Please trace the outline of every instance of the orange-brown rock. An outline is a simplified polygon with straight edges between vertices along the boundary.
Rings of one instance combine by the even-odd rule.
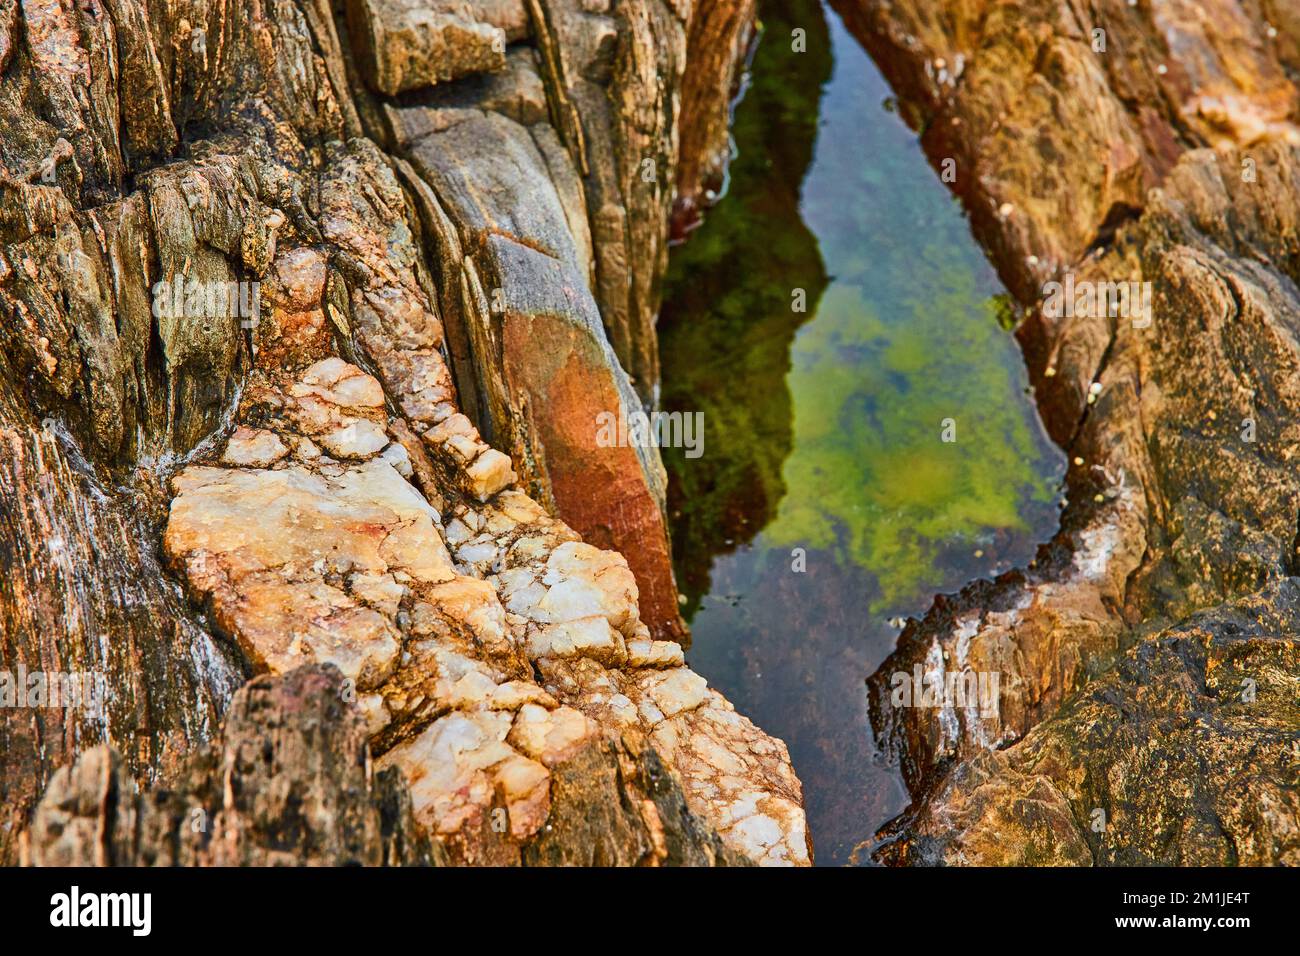
[[[588,538],[627,555],[641,588],[643,617],[658,637],[681,639],[685,632],[678,609],[665,516],[666,480],[656,447],[599,445],[601,417],[639,409],[641,403],[608,343],[589,281],[593,267],[586,209],[571,158],[559,147],[549,126],[526,126],[506,116],[463,109],[441,109],[435,123],[427,106],[390,110],[414,172],[427,185],[425,217],[446,225],[437,238],[446,283],[459,285],[472,293],[446,303],[446,318],[465,350],[452,349],[453,361],[461,357],[457,381],[475,383],[477,420],[484,433],[509,452],[525,489]]]
[[[637,396],[608,339],[636,340],[638,362],[654,356],[653,317],[676,157],[675,128],[687,10],[650,0],[560,24],[574,9],[505,0],[427,10],[393,0],[351,4],[352,18],[318,0],[194,9],[157,0],[111,0],[106,10],[53,3],[0,5],[0,119],[7,131],[0,177],[0,432],[13,452],[0,469],[0,546],[18,562],[0,593],[0,664],[84,667],[107,676],[107,715],[25,705],[0,715],[5,751],[0,857],[12,862],[23,840],[35,862],[145,863],[170,848],[177,863],[420,862],[416,830],[449,862],[809,863],[799,786],[785,751],[685,668],[679,645],[657,641],[638,607],[645,579],[647,617],[661,633],[678,625],[655,453],[619,448],[591,469],[574,414]],[[241,795],[210,839],[183,837],[174,810],[216,812],[214,785],[263,730],[261,716],[276,728],[269,759],[239,768]],[[294,816],[279,784],[331,807],[312,832],[325,842],[269,846],[263,837]],[[580,355],[587,380],[550,395],[544,376],[567,352]],[[638,562],[582,540],[564,514],[585,518]],[[377,786],[356,772],[371,757],[399,769]],[[646,145],[661,162],[656,180],[633,179]],[[586,116],[565,109],[567,78],[583,85]],[[33,831],[31,809],[61,765]],[[648,396],[654,369],[633,371]],[[317,735],[290,718],[317,715]],[[232,702],[238,683],[265,674]]]
[[[741,73],[749,48],[755,41],[755,0],[702,0],[694,5],[688,28],[685,72],[683,77],[680,134],[680,156],[671,225],[674,236],[679,238],[698,222],[704,210],[720,194],[732,146],[729,134],[731,105],[741,81]]]

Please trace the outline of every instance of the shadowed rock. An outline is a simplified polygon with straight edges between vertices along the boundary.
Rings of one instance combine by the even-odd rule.
[[[1293,211],[1300,196],[1299,95],[1291,77],[1294,24],[1233,3],[1129,5],[1117,2],[940,10],[924,2],[879,6],[837,4],[898,89],[934,163],[955,160],[956,188],[1002,276],[1030,311],[1019,332],[1046,425],[1073,460],[1061,532],[1029,568],[969,587],[905,630],[896,653],[870,680],[873,724],[888,751],[899,759],[921,811],[892,830],[891,861],[1274,862],[1291,855],[1289,836],[1254,843],[1250,854],[1224,853],[1223,829],[1202,827],[1199,799],[1177,793],[1165,807],[1126,818],[1127,835],[1107,834],[1113,850],[1099,852],[1075,800],[1077,780],[1021,773],[1018,754],[1071,751],[1073,763],[1096,768],[1114,758],[1149,697],[1183,694],[1187,679],[1172,667],[1151,670],[1152,689],[1120,675],[1160,645],[1152,635],[1201,610],[1230,617],[1243,598],[1284,614],[1289,592],[1272,582],[1292,576],[1300,491],[1290,462],[1296,452],[1296,331],[1300,324]],[[998,672],[1002,692],[993,714],[972,706],[902,707],[892,698],[892,675],[917,670],[933,675]],[[1151,309],[1132,313],[1109,306],[1063,313],[1046,307],[1050,281],[1148,284]],[[1145,730],[1156,763],[1188,765],[1191,755],[1249,777],[1246,752],[1162,726],[1159,734]],[[1075,733],[1063,717],[1103,691],[1119,710],[1110,735]],[[1258,821],[1228,827],[1239,840],[1256,824],[1278,834],[1287,827]],[[1255,778],[1262,800],[1274,784]]]
[[[408,795],[399,774],[372,772],[362,718],[345,701],[338,671],[327,667],[305,667],[280,678],[260,678],[243,687],[233,699],[220,736],[165,787],[137,794],[117,752],[105,746],[92,749],[55,775],[35,813],[30,834],[30,861],[37,866],[428,865],[445,860],[413,823]]]

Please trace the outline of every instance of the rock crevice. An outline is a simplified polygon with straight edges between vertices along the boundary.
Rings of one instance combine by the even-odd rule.
[[[680,626],[663,515],[663,474],[655,449],[599,447],[595,414],[642,408],[655,381],[653,323],[676,172],[679,85],[688,66],[686,11],[652,0],[602,10],[508,1],[438,5],[358,0],[339,18],[322,2],[287,0],[269,11],[162,0],[117,0],[107,10],[24,3],[20,29],[0,28],[0,119],[13,131],[1,153],[0,303],[7,318],[1,381],[27,385],[3,406],[16,450],[13,493],[52,481],[46,512],[3,524],[3,546],[32,549],[33,588],[6,591],[0,604],[2,662],[111,661],[138,628],[153,659],[110,664],[110,719],[45,748],[45,711],[0,713],[5,752],[6,859],[39,792],[50,785],[24,839],[32,862],[566,863],[709,864],[810,862],[799,787],[784,746],[756,728],[682,663]],[[287,824],[272,804],[218,810],[213,767],[270,725],[283,728],[282,767],[250,768],[250,793],[285,774],[323,802],[301,845],[273,853],[263,835]],[[140,615],[96,612],[91,627],[39,629],[54,616],[39,567],[56,545],[78,554],[74,602],[99,610],[85,585],[138,588]],[[141,665],[157,668],[142,689],[159,718],[129,726],[121,694]],[[188,837],[178,814],[199,809],[219,824],[210,837]],[[130,847],[97,845],[87,834],[104,829],[155,835]],[[175,671],[199,701],[171,699],[153,681]],[[188,607],[152,560],[155,547],[185,589]],[[105,785],[121,795],[108,822],[95,807]],[[265,675],[233,697],[246,673]]]

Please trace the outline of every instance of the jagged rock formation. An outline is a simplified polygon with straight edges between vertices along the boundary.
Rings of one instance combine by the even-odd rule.
[[[1300,844],[1295,745],[1300,736],[1293,615],[1300,485],[1296,481],[1300,307],[1296,211],[1300,204],[1300,23],[1286,4],[1268,2],[995,4],[843,3],[837,5],[898,89],[935,165],[955,161],[956,187],[1004,280],[1030,311],[1020,333],[1046,424],[1073,460],[1062,530],[1031,567],[940,600],[927,619],[908,625],[896,653],[870,681],[873,724],[902,766],[917,803],[886,835],[882,858],[895,862],[1294,863]],[[922,672],[999,672],[1002,686],[996,715],[975,707],[897,708],[891,697],[892,676]],[[1152,305],[1148,315],[1111,308],[1064,315],[1045,307],[1047,283],[1068,278],[1077,284],[1150,282]]]
[[[400,770],[376,768],[370,758],[365,722],[358,710],[348,705],[345,681],[334,667],[310,665],[280,677],[259,677],[236,693],[219,739],[196,755],[168,787],[137,794],[116,752],[105,746],[93,748],[56,773],[35,814],[26,853],[36,865],[448,865],[448,852],[418,825]],[[548,827],[520,843],[504,806],[486,828],[495,838],[495,862],[534,865],[746,865],[747,859],[731,850],[690,812],[671,772],[634,739],[593,740],[556,765]]]
[[[107,672],[107,720],[29,709],[0,711],[6,860],[36,795],[79,750],[111,743],[54,785],[41,813],[77,815],[104,773],[123,794],[128,777],[147,790],[113,827],[169,829],[173,807],[149,786],[189,775],[179,789],[207,808],[202,744],[246,673],[297,674],[304,663],[337,666],[351,714],[339,717],[305,676],[254,686],[225,733],[236,749],[264,689],[281,708],[324,707],[341,755],[299,768],[317,790],[354,772],[359,725],[383,768],[398,767],[409,784],[412,815],[448,862],[807,863],[800,790],[786,753],[681,663],[681,630],[664,526],[662,469],[654,449],[598,446],[595,412],[640,408],[655,382],[653,323],[674,190],[681,78],[690,65],[687,12],[654,0],[578,7],[561,1],[440,5],[358,0],[343,13],[318,0],[285,0],[270,7],[122,0],[88,6],[49,0],[0,7],[0,192],[0,292],[4,433],[15,454],[3,465],[1,547],[19,567],[0,595],[0,662]],[[334,831],[299,861],[417,861],[414,839],[386,837],[397,792],[384,788],[331,812],[370,821],[351,844]],[[166,837],[173,860],[263,862],[257,833],[275,807],[248,807],[249,825],[220,848]],[[729,76],[740,41],[699,50],[707,75]],[[84,859],[89,851],[36,834],[34,860]],[[155,564],[158,542],[190,605]],[[614,799],[631,810],[604,819],[594,808]],[[325,741],[286,742],[285,761]]]
[[[382,410],[385,391],[377,380],[336,357],[326,357],[296,373],[270,367],[276,350],[258,349],[258,360],[218,467],[193,465],[176,475],[165,551],[220,630],[233,636],[253,666],[279,674],[309,660],[333,662],[349,680],[387,766],[399,766],[411,782],[416,816],[467,862],[502,862],[483,832],[496,800],[504,800],[514,841],[530,839],[548,823],[553,770],[612,729],[647,734],[678,774],[697,811],[761,862],[800,860],[803,831],[798,789],[783,746],[765,737],[685,666],[679,644],[653,640],[637,614],[637,584],[620,555],[592,547],[515,488],[477,490],[471,476],[480,457],[464,454],[454,483],[440,480],[432,457],[455,469],[456,437],[469,444],[478,438],[450,407],[421,443],[401,420],[390,432]],[[284,342],[307,313],[272,308],[257,330],[268,342]],[[299,289],[288,263],[276,273]],[[422,497],[404,474],[432,488]]]
[[[85,751],[72,765],[57,770],[34,815],[25,853],[33,864],[45,866],[167,865],[430,865],[446,859],[439,846],[430,842],[413,821],[408,791],[395,771],[376,772],[371,764],[363,719],[345,703],[338,672],[329,667],[304,667],[283,678],[259,677],[235,693],[218,739],[199,751],[166,787],[138,793],[117,752],[104,744]]]
[[[1009,749],[983,751],[958,765],[925,799],[903,841],[885,847],[885,859],[918,863],[979,863],[983,865],[1296,865],[1300,858],[1297,830],[1300,808],[1296,779],[1300,761],[1295,710],[1300,681],[1300,651],[1294,638],[1300,586],[1291,579],[1275,582],[1241,600],[1206,611],[1140,642],[1131,653]]]

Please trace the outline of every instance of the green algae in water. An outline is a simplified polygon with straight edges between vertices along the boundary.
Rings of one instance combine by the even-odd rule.
[[[1062,457],[1045,439],[1029,399],[1020,352],[1005,326],[1006,298],[956,202],[925,162],[915,136],[883,106],[888,90],[868,59],[835,21],[836,42],[814,29],[805,55],[788,50],[789,23],[810,21],[793,4],[765,4],[766,29],[753,65],[752,86],[737,111],[734,129],[739,151],[727,196],[673,259],[664,312],[665,407],[705,413],[707,454],[716,464],[697,467],[666,455],[680,493],[674,498],[688,563],[696,539],[713,537],[718,552],[762,529],[763,547],[832,550],[875,575],[878,610],[912,605],[922,595],[994,568],[996,543],[1051,527]],[[841,54],[833,79],[820,90],[806,82],[819,72],[824,81],[832,47]],[[682,576],[690,599],[701,570],[687,567]],[[988,551],[990,560],[973,567],[960,554]],[[713,377],[748,383],[743,395]],[[808,311],[793,308],[801,294]]]
[[[1024,388],[1023,374],[1004,358],[1015,347],[998,323],[996,303],[982,292],[976,277],[984,262],[969,259],[969,246],[944,233],[965,223],[958,215],[929,215],[914,208],[895,212],[920,218],[926,234],[883,232],[873,220],[882,213],[878,196],[860,209],[857,227],[838,237],[831,229],[817,229],[835,281],[820,302],[815,321],[802,328],[794,343],[787,384],[794,399],[793,448],[783,467],[784,496],[775,520],[764,529],[764,543],[771,547],[833,549],[875,574],[881,590],[875,607],[893,607],[949,577],[939,565],[943,552],[991,546],[995,532],[1022,533],[1031,529],[1024,515],[1027,502],[1050,508],[1058,476],[1044,466],[1042,444],[1015,395]],[[806,219],[818,224],[817,202],[806,204]]]
[[[687,660],[759,725],[786,741],[801,781],[819,863],[841,863],[908,802],[897,773],[873,751],[863,682],[891,652],[897,635],[888,615],[924,613],[935,595],[1026,561],[1057,529],[1056,492],[1065,461],[1038,423],[1019,350],[1008,329],[1008,300],[947,189],[926,162],[914,134],[885,106],[890,90],[870,60],[836,19],[811,0],[760,0],[764,30],[732,128],[737,147],[727,194],[671,258],[660,328],[664,408],[705,414],[704,456],[694,460],[665,448],[675,563],[694,638]],[[807,53],[790,49],[794,28],[806,30]],[[806,549],[806,573],[792,572],[794,548]],[[954,420],[956,442],[942,442],[945,418]],[[791,309],[795,289],[804,289],[806,312]]]
[[[816,238],[801,219],[799,186],[814,156],[822,84],[831,76],[831,46],[826,24],[816,0],[792,0],[779,6],[768,2],[764,11],[765,37],[788,37],[796,25],[806,30],[807,52],[794,55],[788,42],[761,42],[753,58],[751,84],[734,116],[731,130],[739,151],[729,170],[729,193],[685,244],[673,250],[660,320],[663,406],[667,409],[705,413],[704,457],[687,462],[678,450],[665,449],[676,573],[689,617],[709,591],[712,557],[752,538],[773,516],[786,490],[781,469],[792,448],[792,397],[784,379],[790,370],[790,348],[797,328],[816,312],[818,297],[828,281]],[[804,288],[808,312],[796,313],[790,309],[792,287]]]
[[[782,470],[787,493],[763,538],[769,547],[833,549],[873,573],[879,583],[878,609],[892,608],[951,578],[942,561],[947,552],[989,550],[996,540],[1029,532],[1028,510],[1049,513],[1061,472],[1025,397],[1025,376],[1018,348],[999,322],[1001,291],[958,206],[924,161],[911,133],[882,109],[878,88],[857,78],[843,82],[838,71],[824,95],[815,162],[803,186],[802,221],[815,234],[832,283],[794,343],[787,384],[794,401],[793,449]],[[870,68],[864,54],[857,53],[857,66]],[[844,73],[854,73],[853,62],[840,62]]]

